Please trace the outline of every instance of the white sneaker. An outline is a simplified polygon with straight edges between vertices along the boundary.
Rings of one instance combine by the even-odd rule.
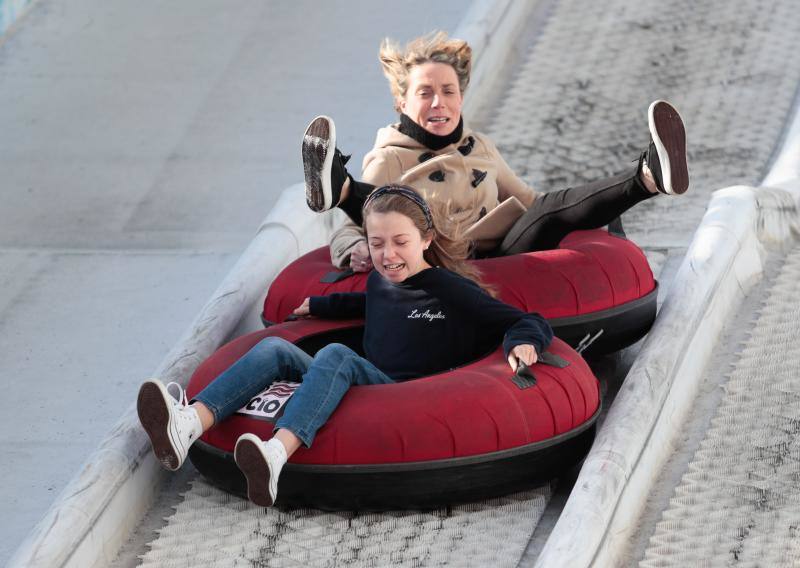
[[[202,435],[202,425],[195,409],[188,406],[185,392],[178,383],[171,382],[165,387],[162,382],[156,379],[149,379],[140,387],[137,403],[138,416],[142,425],[149,437],[156,457],[167,469],[174,471],[181,467],[187,456],[189,448],[194,441]],[[177,388],[178,396],[174,398],[167,390],[173,386]]]
[[[248,500],[260,506],[269,507],[273,505],[277,496],[277,483],[282,467],[288,460],[285,448],[279,440],[273,438],[266,442],[262,441],[257,435],[247,433],[240,436],[236,444],[234,454],[236,463],[247,479],[248,493]]]

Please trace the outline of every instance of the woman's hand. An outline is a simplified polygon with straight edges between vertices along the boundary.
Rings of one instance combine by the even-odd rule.
[[[522,344],[514,347],[509,354],[508,359],[509,364],[514,372],[516,372],[518,366],[518,362],[521,361],[529,366],[537,362],[538,356],[535,347],[529,344]]]
[[[351,269],[355,272],[367,272],[373,268],[373,267],[369,251],[366,241],[359,241],[351,251],[350,264]]]
[[[310,297],[306,297],[302,304],[293,310],[293,315],[300,317],[311,317],[310,310]]]

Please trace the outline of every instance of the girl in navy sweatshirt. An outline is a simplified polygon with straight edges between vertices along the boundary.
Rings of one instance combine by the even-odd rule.
[[[179,469],[191,445],[204,431],[233,414],[277,379],[301,382],[275,426],[274,437],[265,442],[252,434],[243,434],[236,443],[234,459],[247,478],[249,499],[258,505],[271,506],[276,499],[278,477],[285,462],[302,445],[311,446],[315,435],[333,413],[350,386],[393,383],[441,372],[464,364],[484,354],[501,342],[513,371],[520,361],[531,366],[552,340],[552,331],[541,315],[525,313],[495,299],[477,283],[477,271],[465,261],[468,243],[450,239],[435,223],[429,206],[413,189],[393,184],[375,190],[363,206],[364,227],[375,271],[368,278],[366,291],[308,298],[293,312],[300,317],[344,318],[364,317],[364,358],[342,344],[330,344],[319,351],[313,358],[291,343],[276,337],[265,338],[211,383],[188,404],[182,391],[176,401],[161,382],[152,378],[141,386],[137,405],[141,423],[150,437],[156,457],[170,470]]]

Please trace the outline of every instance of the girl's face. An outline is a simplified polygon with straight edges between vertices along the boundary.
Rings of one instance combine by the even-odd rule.
[[[443,136],[451,134],[457,127],[461,117],[462,97],[456,72],[452,66],[445,63],[429,62],[412,67],[408,79],[408,88],[405,95],[399,102],[401,111],[430,133]]]
[[[390,212],[384,213],[372,212],[366,217],[367,240],[373,264],[376,270],[384,277],[392,282],[397,283],[401,282],[423,270],[431,266],[423,259],[423,253],[430,245],[432,237],[423,238],[419,231],[410,218],[397,212]]]

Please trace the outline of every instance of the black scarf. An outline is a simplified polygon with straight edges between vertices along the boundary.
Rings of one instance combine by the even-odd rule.
[[[406,115],[401,112],[400,119],[399,132],[405,134],[423,145],[427,148],[434,151],[440,150],[451,144],[459,142],[463,133],[463,117],[460,118],[458,125],[454,131],[448,135],[441,136],[429,132]]]

